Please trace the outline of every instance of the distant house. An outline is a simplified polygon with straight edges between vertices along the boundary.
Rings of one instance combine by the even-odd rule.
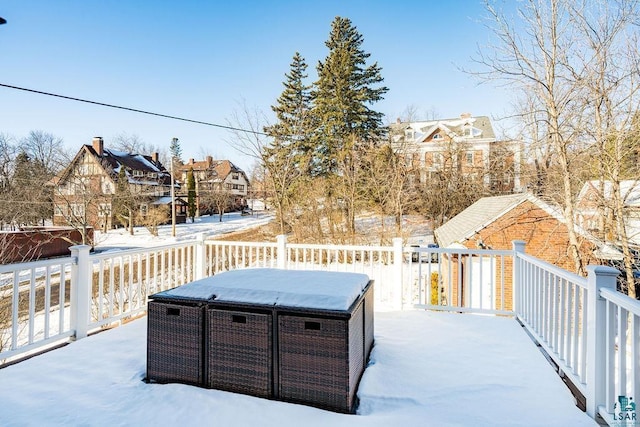
[[[439,245],[444,248],[511,250],[513,240],[524,240],[526,253],[567,270],[573,270],[574,266],[569,253],[569,243],[568,230],[559,208],[552,205],[531,194],[515,194],[482,198],[465,210],[435,230],[435,238]],[[464,295],[467,277],[471,276],[474,280],[478,280],[480,274],[468,274],[459,270],[493,272],[498,277],[505,276],[504,290],[505,296],[510,302],[512,294],[512,261],[507,258],[503,266],[493,257],[470,257],[460,264],[455,257],[444,257],[443,262],[451,264],[452,269],[444,268],[443,271],[452,271],[442,280],[451,282],[454,293],[463,301],[471,295]],[[621,255],[616,249],[608,246],[577,226],[576,231],[580,238],[580,251],[588,264],[605,264],[610,259],[619,259]],[[493,290],[487,289],[482,293],[487,297],[492,295]],[[499,300],[501,289],[495,290],[495,301]],[[483,308],[495,302],[485,300]],[[473,283],[471,287],[477,290],[479,285]],[[463,296],[456,293],[459,288]]]
[[[614,211],[610,208],[612,197],[612,181],[591,180],[585,183],[578,196],[576,203],[576,221],[578,225],[605,240],[610,241],[616,241],[616,235],[614,231]],[[624,220],[627,235],[631,246],[640,250],[640,180],[625,180],[620,182],[620,193],[623,200]]]
[[[497,193],[509,193],[522,191],[521,172],[521,163],[522,143],[517,141],[497,141],[489,116],[473,116],[468,113],[463,113],[458,118],[405,122],[400,120],[390,125],[390,134],[393,149],[405,156],[405,163],[418,172],[419,180],[424,182],[437,176],[446,168],[457,168],[464,175],[481,177],[485,187]]]
[[[83,145],[66,169],[53,179],[51,184],[54,188],[54,225],[91,226],[97,229],[112,229],[116,224],[113,211],[115,194],[120,171],[124,169],[129,189],[138,203],[138,214],[144,216],[149,207],[170,195],[171,185],[171,177],[159,160],[157,152],[150,155],[128,153],[105,148],[103,138],[95,137],[90,145]],[[175,204],[177,221],[183,223],[186,219],[186,209],[183,202]]]
[[[214,160],[211,156],[207,156],[204,161],[196,161],[192,158],[186,163],[177,167],[177,177],[183,184],[181,194],[182,198],[187,196],[186,189],[187,174],[191,168],[193,170],[198,202],[199,214],[209,214],[211,209],[205,201],[207,194],[224,192],[228,197],[228,210],[238,210],[246,206],[246,201],[250,186],[249,180],[244,171],[228,160]]]

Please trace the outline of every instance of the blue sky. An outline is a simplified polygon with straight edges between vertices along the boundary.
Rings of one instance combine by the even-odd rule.
[[[294,53],[298,50],[309,65],[309,82],[315,80],[315,65],[329,53],[325,45],[334,16],[349,17],[364,37],[363,47],[380,66],[389,92],[374,108],[384,113],[387,121],[394,121],[411,104],[425,117],[435,111],[440,118],[456,117],[464,111],[476,115],[503,116],[510,106],[507,90],[479,83],[456,68],[472,66],[470,58],[491,37],[482,20],[484,9],[480,0],[426,1],[228,1],[157,1],[5,0],[0,6],[0,15],[9,22],[0,27],[0,83],[225,125],[244,104],[272,117],[270,107],[281,93],[283,81]],[[102,136],[108,148],[110,139],[121,134],[136,135],[146,142],[168,148],[172,137],[180,138],[184,159],[201,158],[206,154],[229,159],[248,169],[254,162],[230,147],[231,134],[224,130],[32,94],[0,86],[0,132],[20,139],[33,130],[43,130],[62,138],[73,152],[96,136]]]

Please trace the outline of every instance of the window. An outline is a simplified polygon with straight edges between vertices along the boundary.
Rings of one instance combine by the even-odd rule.
[[[67,207],[63,205],[55,205],[54,214],[54,215],[59,216],[67,216]]]
[[[155,172],[149,172],[147,175],[148,177],[153,178],[157,178],[157,173]]]
[[[146,204],[141,204],[140,207],[140,214],[143,216],[147,216],[148,210],[148,205]]]
[[[71,207],[71,212],[73,216],[79,218],[83,218],[84,216],[85,211],[84,209],[84,205],[80,204],[71,204],[70,209]]]
[[[100,203],[98,207],[98,216],[101,217],[110,217],[111,215],[111,205],[107,203]]]
[[[412,129],[409,129],[405,130],[405,139],[408,140],[413,140],[414,138],[414,130]]]
[[[144,176],[144,172],[139,170],[134,170],[133,169],[132,174],[135,177],[139,177]]]
[[[87,164],[81,164],[79,165],[78,166],[77,173],[82,176],[89,175],[89,168]]]
[[[237,173],[233,173],[232,175],[232,179],[234,180],[238,180],[239,178],[239,174]]]
[[[114,188],[112,184],[105,176],[101,177],[101,183],[102,193],[105,194],[113,194],[114,192]]]
[[[437,153],[433,153],[433,165],[436,166],[441,166],[443,162],[443,160],[442,153],[435,152]]]
[[[432,138],[433,139],[442,139],[442,135],[439,133],[435,133]]]
[[[467,152],[465,153],[466,163],[468,165],[473,165],[474,156],[473,152]]]

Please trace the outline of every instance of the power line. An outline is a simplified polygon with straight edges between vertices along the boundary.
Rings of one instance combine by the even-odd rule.
[[[110,104],[89,100],[63,95],[26,88],[0,83],[0,86],[12,89],[24,91],[32,93],[65,99],[78,102],[82,102],[106,107],[124,110],[144,114],[171,119],[193,123],[220,128],[230,130],[254,134],[264,136],[270,136],[267,134],[259,131],[249,130],[231,126],[218,124],[163,114],[138,109]]]

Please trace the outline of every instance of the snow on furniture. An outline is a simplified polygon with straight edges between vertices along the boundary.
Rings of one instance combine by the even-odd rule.
[[[273,269],[248,269],[225,272],[150,296],[150,306],[165,306],[166,313],[178,306],[192,310],[204,306],[201,329],[191,320],[187,326],[165,321],[163,311],[156,308],[149,315],[149,330],[147,380],[157,382],[181,382],[219,389],[311,405],[341,412],[353,412],[357,388],[373,344],[373,283],[365,274],[312,271],[292,271]],[[172,341],[175,336],[173,329],[180,329],[192,346],[184,351],[191,353],[201,351],[200,359],[178,357],[176,364],[189,363],[194,372],[199,372],[199,381],[181,371],[184,367],[164,363],[165,358],[157,353],[176,351]],[[166,327],[165,336],[154,331]],[[201,349],[195,342],[204,343]]]

